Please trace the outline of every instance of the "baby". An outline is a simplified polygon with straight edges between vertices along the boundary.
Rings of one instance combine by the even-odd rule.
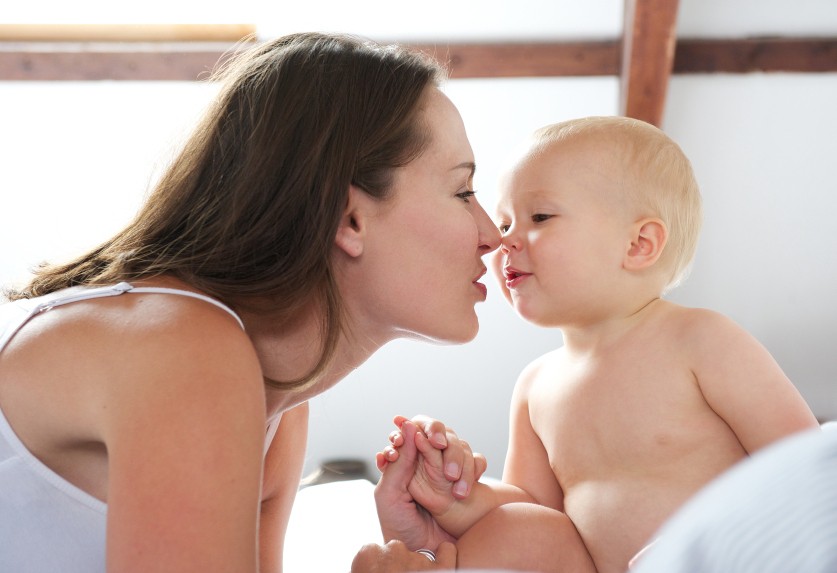
[[[506,297],[525,320],[562,330],[564,345],[529,364],[517,380],[510,411],[510,439],[502,483],[476,483],[467,498],[455,497],[441,467],[441,452],[413,427],[394,440],[406,461],[408,448],[418,448],[418,462],[407,490],[457,540],[460,566],[545,571],[624,573],[630,562],[650,541],[659,526],[706,483],[759,448],[818,423],[807,405],[764,346],[726,317],[708,310],[681,307],[662,298],[685,275],[695,252],[701,221],[701,198],[690,163],[677,145],[661,131],[643,122],[620,117],[591,117],[541,128],[502,182],[496,217],[503,239],[494,265]],[[384,475],[378,488],[388,488],[387,476],[399,454],[391,449],[378,456]]]

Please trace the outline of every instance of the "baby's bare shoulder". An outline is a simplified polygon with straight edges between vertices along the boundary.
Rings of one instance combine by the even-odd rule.
[[[559,348],[544,354],[533,360],[522,370],[518,380],[518,384],[530,384],[545,375],[552,375],[558,369],[560,369],[565,359],[565,353],[563,348]]]
[[[703,341],[716,341],[721,337],[736,336],[744,333],[743,329],[727,316],[711,309],[687,307],[670,304],[664,317],[662,327],[658,331],[661,337],[681,342],[697,343]]]
[[[562,362],[563,350],[561,348],[548,352],[533,360],[528,364],[524,368],[519,375],[516,382],[513,395],[513,399],[518,402],[522,401],[526,402],[529,396],[539,385],[543,385],[547,380],[550,384],[554,384]]]

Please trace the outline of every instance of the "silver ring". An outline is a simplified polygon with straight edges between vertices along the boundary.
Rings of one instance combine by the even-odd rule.
[[[428,549],[419,549],[414,552],[424,555],[428,560],[432,562],[436,562],[436,556],[434,552]]]

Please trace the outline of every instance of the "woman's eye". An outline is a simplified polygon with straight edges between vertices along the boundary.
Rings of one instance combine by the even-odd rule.
[[[543,214],[536,214],[532,216],[532,221],[536,223],[543,222],[551,218],[551,215]]]
[[[475,191],[473,190],[467,190],[457,194],[456,197],[462,199],[464,202],[469,203],[469,198],[475,195]]]

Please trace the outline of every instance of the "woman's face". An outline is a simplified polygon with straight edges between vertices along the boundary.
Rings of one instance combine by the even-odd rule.
[[[354,273],[355,281],[344,284],[343,291],[350,289],[363,308],[350,309],[354,315],[358,312],[387,338],[410,337],[449,342],[464,342],[472,339],[479,329],[474,305],[486,299],[486,287],[478,281],[487,270],[480,257],[498,248],[500,234],[473,194],[474,156],[458,111],[449,99],[434,87],[424,95],[423,116],[430,133],[429,144],[423,153],[409,164],[395,171],[392,193],[387,200],[374,203],[374,211],[368,222],[363,251],[357,262],[363,274]]]

